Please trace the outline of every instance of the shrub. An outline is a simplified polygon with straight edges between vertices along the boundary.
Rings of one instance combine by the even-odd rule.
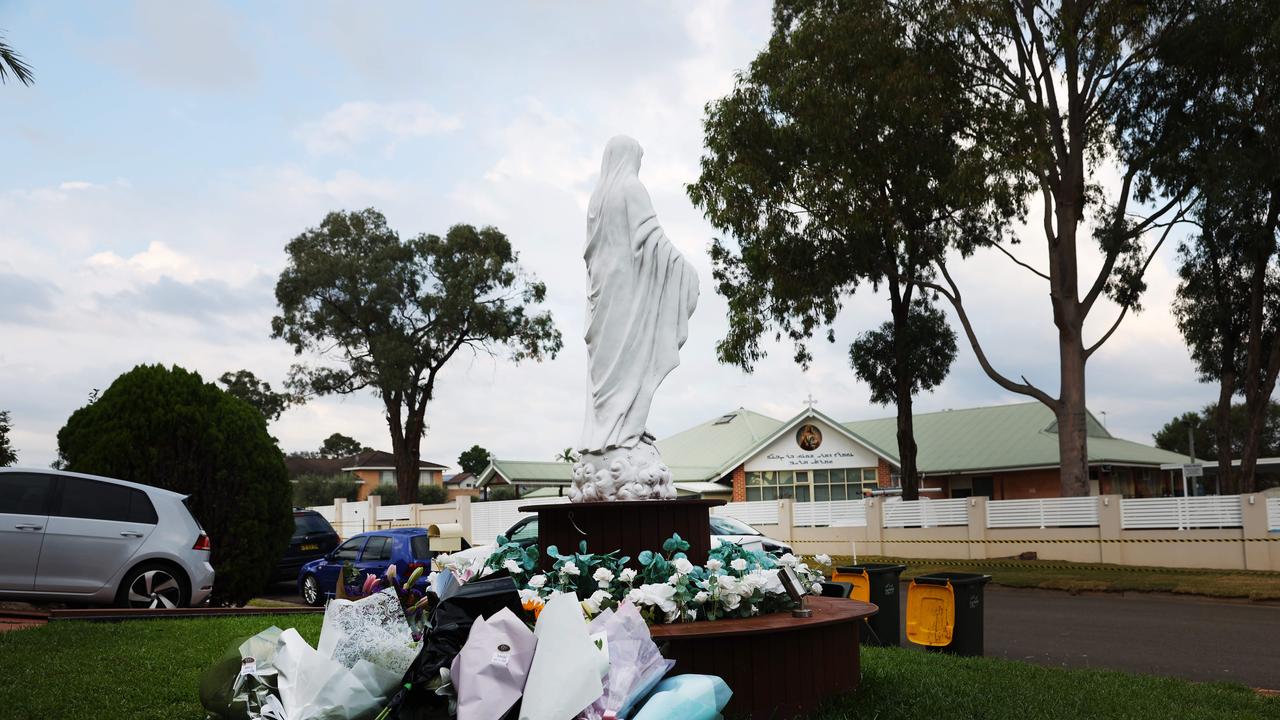
[[[358,490],[358,481],[350,475],[326,475],[304,474],[293,479],[293,506],[298,507],[305,507],[330,505],[336,497],[354,501]]]
[[[444,487],[432,484],[420,484],[418,490],[418,504],[442,504],[448,502],[448,492]],[[400,504],[397,485],[393,483],[383,483],[374,491],[369,494],[381,497],[382,506]]]
[[[282,453],[269,434],[261,412],[181,367],[139,366],[117,378],[96,400],[74,412],[58,434],[58,448],[68,470],[97,474],[164,488],[189,495],[188,507],[210,537],[215,577],[213,603],[242,605],[265,586],[292,533],[291,490]]]

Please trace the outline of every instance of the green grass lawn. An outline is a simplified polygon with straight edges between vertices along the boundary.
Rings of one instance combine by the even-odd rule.
[[[0,633],[0,717],[8,719],[145,720],[200,720],[204,715],[198,699],[199,676],[234,641],[272,625],[297,628],[313,644],[318,638],[321,616],[290,616],[140,621],[117,623],[58,622],[46,627]],[[835,701],[817,717],[827,720],[844,718],[932,720],[938,718],[1144,718],[1280,718],[1280,698],[1264,698],[1239,685],[1199,684],[1108,671],[1058,670],[1003,660],[957,658],[904,650],[868,648],[863,650],[863,687],[857,694]],[[779,682],[785,682],[787,675],[804,669],[780,669]]]
[[[897,562],[908,566],[902,577],[908,579],[923,574],[945,570],[990,574],[993,583],[1006,586],[1063,590],[1074,592],[1088,591],[1121,592],[1127,591],[1160,592],[1258,600],[1280,600],[1280,573],[1162,568],[1142,568],[1126,566],[1081,564],[1040,560],[1023,561],[1013,558],[986,560],[939,560],[886,558],[866,556],[858,559],[864,562]],[[851,564],[852,557],[833,557],[833,565]]]

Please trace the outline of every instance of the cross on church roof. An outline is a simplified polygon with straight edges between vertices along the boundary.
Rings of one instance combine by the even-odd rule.
[[[810,392],[804,402],[808,406],[809,410],[813,409],[814,405],[816,405],[818,401],[814,398]]]

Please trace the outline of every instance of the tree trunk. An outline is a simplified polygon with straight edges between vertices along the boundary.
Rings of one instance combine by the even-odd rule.
[[[915,500],[919,498],[919,483],[916,464],[917,448],[914,438],[911,394],[907,394],[899,397],[897,404],[897,436],[899,455],[902,496],[903,500]]]
[[[1079,334],[1060,333],[1061,389],[1056,415],[1059,447],[1061,496],[1066,497],[1088,496],[1090,492],[1087,446],[1087,414],[1085,384],[1085,360]]]
[[[1229,364],[1224,364],[1226,369],[1220,380],[1220,391],[1218,403],[1214,415],[1218,446],[1217,451],[1218,473],[1220,491],[1225,493],[1236,487],[1233,481],[1237,479],[1232,467],[1232,437],[1230,424],[1231,402],[1234,391],[1235,376]]]
[[[917,446],[914,439],[913,422],[913,399],[912,394],[914,371],[910,364],[909,339],[905,332],[909,322],[909,298],[903,298],[896,292],[891,292],[894,327],[894,371],[897,414],[897,437],[902,495],[903,500],[916,500],[919,496],[919,481],[917,469]]]

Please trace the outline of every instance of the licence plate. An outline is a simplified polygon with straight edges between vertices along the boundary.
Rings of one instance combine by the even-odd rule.
[[[300,546],[300,550],[305,551],[310,551],[319,550],[320,546],[317,544],[304,544]]]

